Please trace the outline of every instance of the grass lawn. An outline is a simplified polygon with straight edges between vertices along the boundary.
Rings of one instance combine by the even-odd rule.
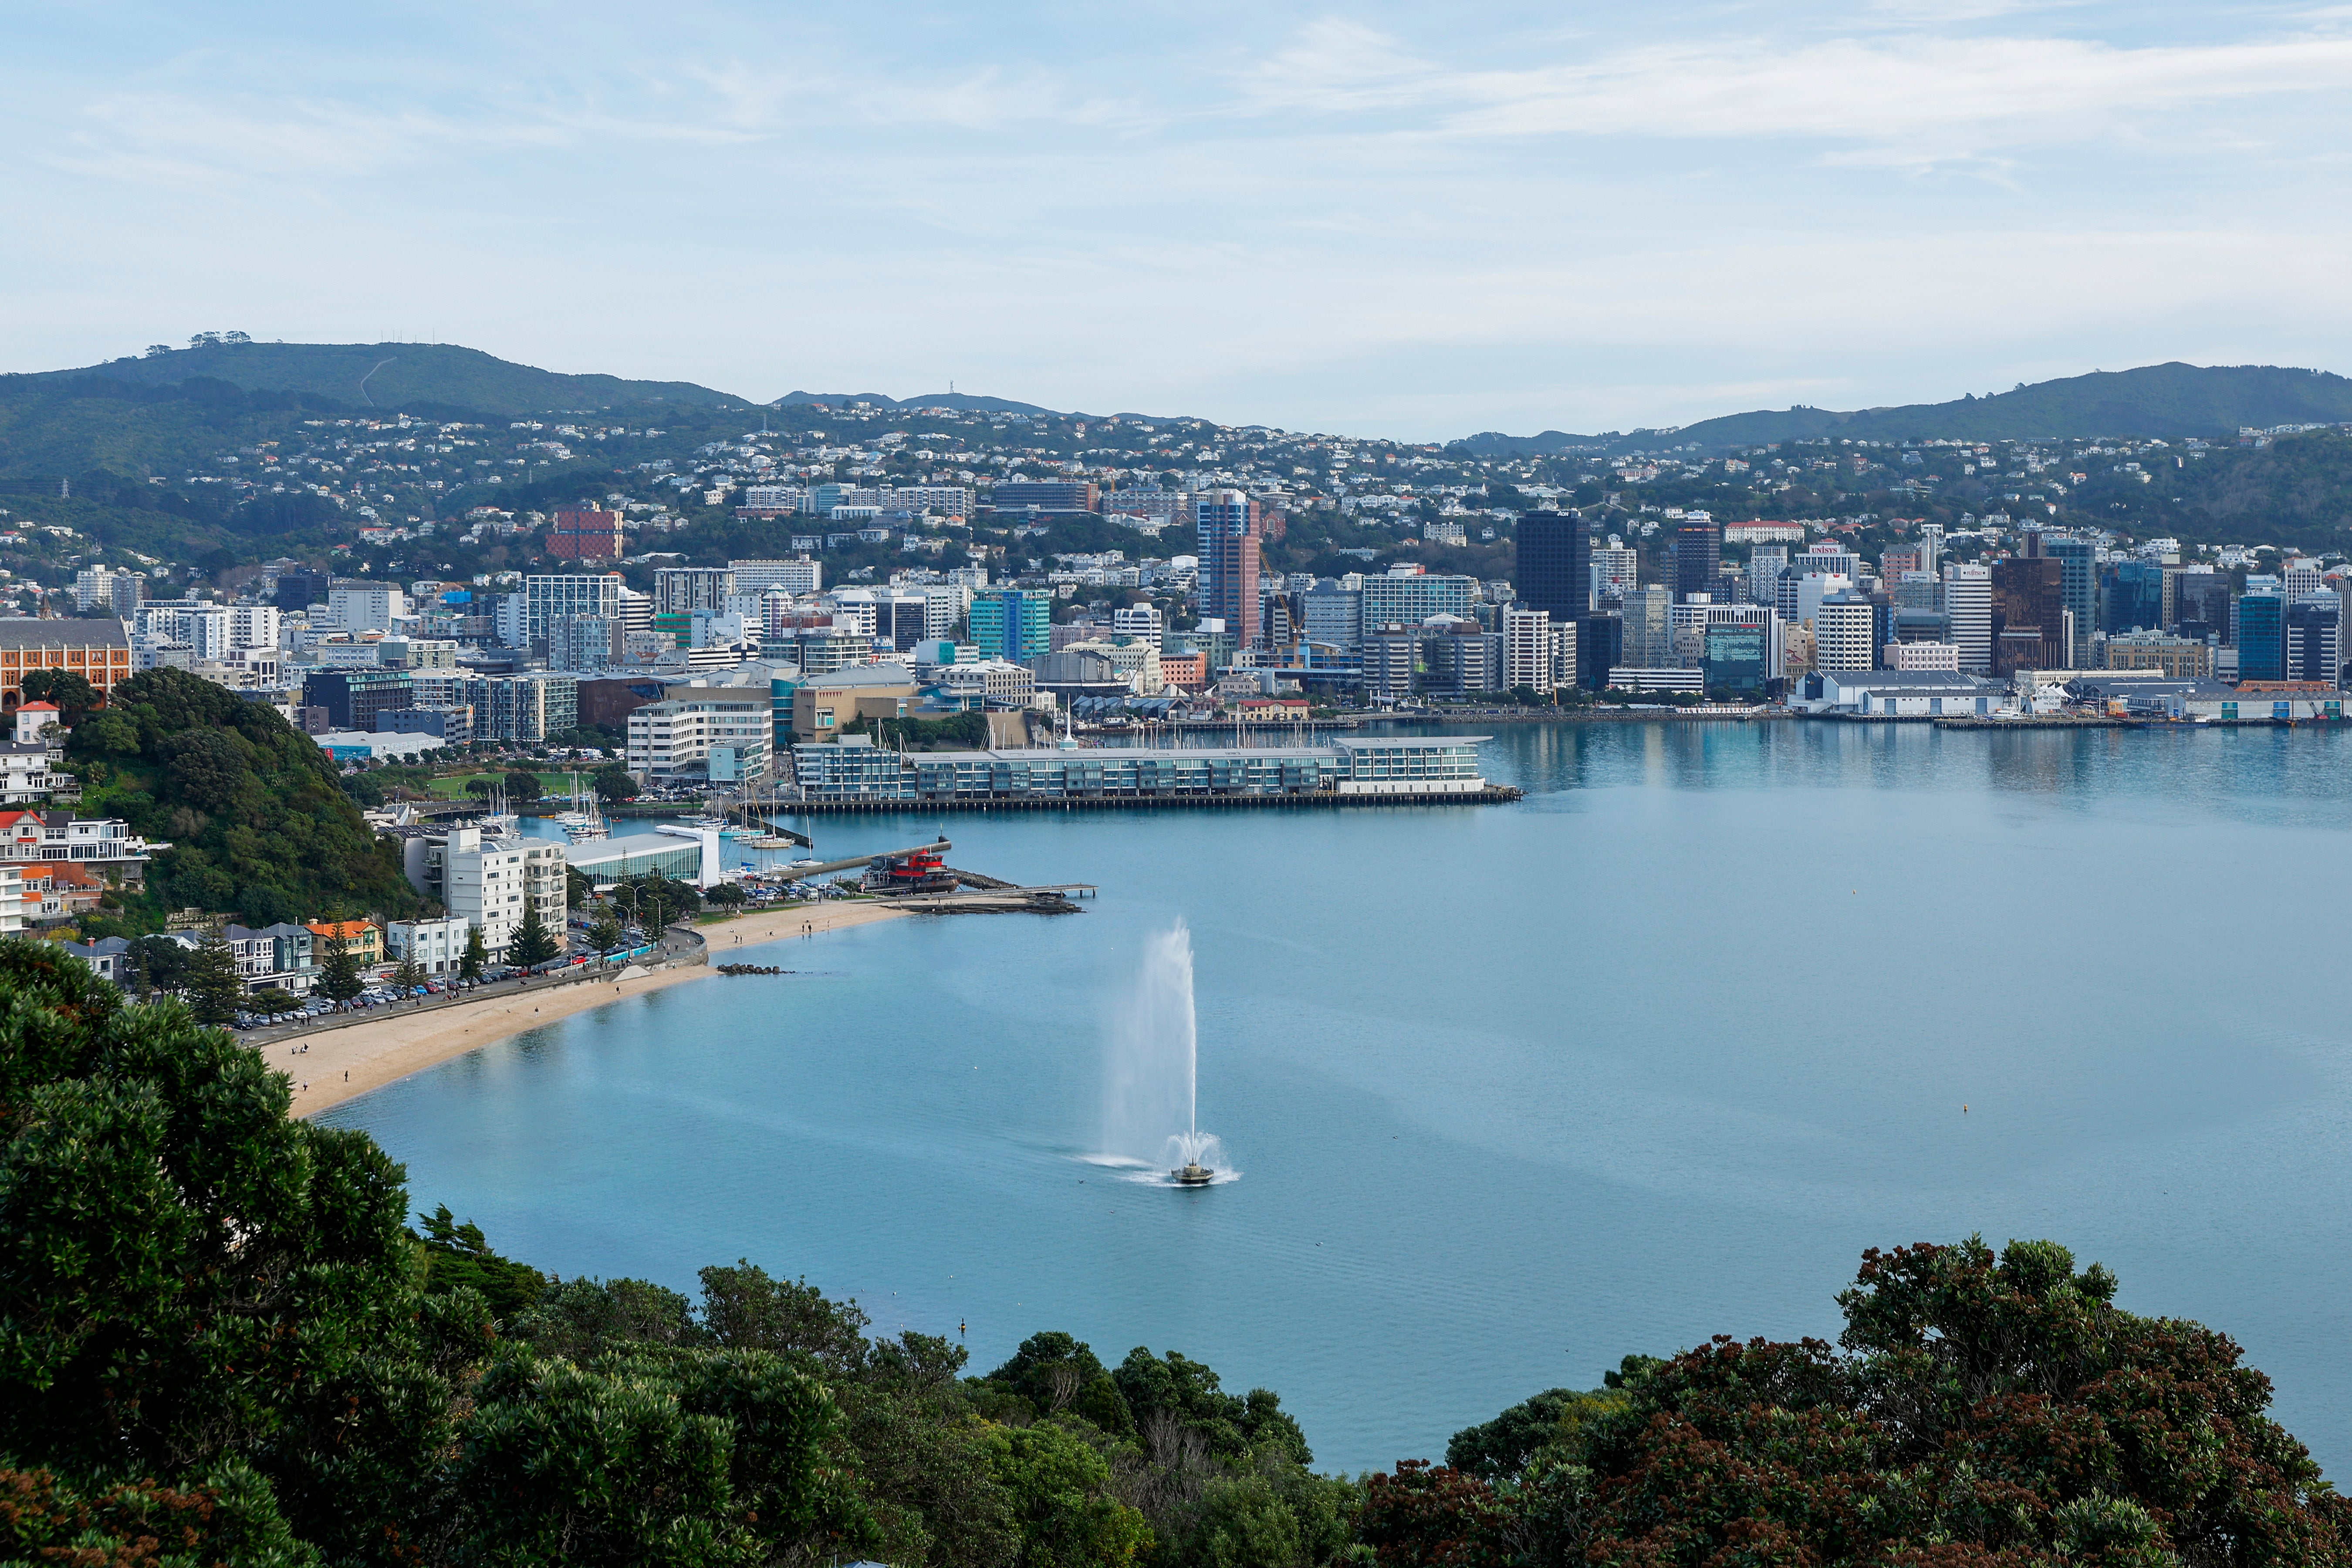
[[[456,799],[467,798],[465,785],[478,777],[495,782],[506,776],[503,772],[483,772],[436,777],[430,782],[429,792],[438,798]],[[571,789],[569,771],[553,773],[543,772],[536,773],[543,795],[567,795]]]

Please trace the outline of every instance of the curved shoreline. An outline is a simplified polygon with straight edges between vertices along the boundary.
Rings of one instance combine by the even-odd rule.
[[[289,1114],[304,1118],[417,1072],[549,1023],[625,997],[717,973],[716,965],[731,951],[799,935],[804,923],[819,932],[901,917],[906,911],[868,902],[842,902],[751,914],[695,930],[709,944],[709,962],[653,971],[614,982],[582,982],[486,998],[479,1003],[404,1014],[396,1010],[379,1018],[299,1039],[259,1047],[271,1068],[289,1075],[294,1085]]]

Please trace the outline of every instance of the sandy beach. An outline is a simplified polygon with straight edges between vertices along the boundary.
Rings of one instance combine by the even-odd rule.
[[[710,963],[660,970],[625,980],[562,984],[439,1009],[388,1013],[362,1023],[259,1047],[271,1067],[289,1074],[294,1081],[291,1114],[305,1117],[383,1085],[530,1029],[625,996],[717,974],[715,965],[730,962],[736,950],[802,934],[805,927],[816,933],[902,916],[903,911],[870,902],[837,902],[754,913],[695,929],[709,945]]]

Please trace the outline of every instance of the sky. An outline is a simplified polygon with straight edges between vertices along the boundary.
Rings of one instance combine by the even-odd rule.
[[[88,363],[216,329],[292,342],[455,342],[549,369],[689,380],[763,400],[790,392],[981,392],[1087,412],[1135,411],[1409,439],[1673,425],[1740,409],[1936,401],[2073,374],[2171,360],[2352,369],[2352,5],[1955,3],[1285,5],[1132,0],[1121,5],[706,4],[59,5],[17,3],[0,77],[0,373]]]

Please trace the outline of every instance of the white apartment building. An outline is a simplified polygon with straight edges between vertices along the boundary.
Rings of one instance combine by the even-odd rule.
[[[792,595],[811,595],[821,592],[822,564],[804,556],[799,558],[773,560],[737,560],[730,562],[728,570],[733,574],[735,593],[763,594],[772,588],[781,588]]]
[[[731,569],[687,567],[657,570],[652,613],[667,615],[689,614],[693,612],[727,613],[732,608],[729,600],[739,593]]]
[[[486,950],[494,960],[501,959],[528,907],[536,907],[543,926],[560,940],[567,921],[567,864],[562,845],[549,840],[485,839],[479,827],[458,827],[443,834],[410,839],[404,846],[404,872],[413,888],[441,903],[448,916],[482,930]]]
[[[427,974],[439,975],[457,973],[464,957],[470,924],[465,918],[453,915],[441,918],[388,922],[385,928],[385,951],[387,958],[395,963],[414,959]]]
[[[755,782],[767,774],[774,725],[773,700],[765,689],[751,695],[719,689],[688,689],[680,695],[635,709],[628,716],[625,765],[632,773],[651,783],[702,778],[713,783]]]
[[[229,606],[228,647],[233,649],[279,648],[283,626],[282,611],[275,605],[247,605]]]
[[[1540,693],[1553,690],[1557,658],[1555,635],[1549,610],[1506,608],[1501,613],[1504,645],[1505,683],[1507,690],[1527,686]]]
[[[1813,618],[1816,644],[1816,668],[1825,672],[1867,670],[1875,668],[1874,607],[1869,600],[1849,594],[1836,594],[1821,600]]]
[[[1991,672],[1991,594],[1989,566],[1954,563],[1944,565],[1944,606],[1951,620],[1951,638],[1959,649],[1959,669],[1982,676]]]
[[[336,582],[330,586],[328,604],[331,617],[344,630],[390,632],[397,620],[409,615],[405,594],[395,585],[366,582]]]
[[[917,486],[898,488],[892,493],[893,501],[899,508],[918,513],[928,511],[946,516],[970,517],[974,511],[973,490],[962,487]]]
[[[583,616],[615,620],[621,616],[624,580],[619,574],[578,573],[526,575],[523,580],[521,642],[531,645],[548,638],[551,623]]]

